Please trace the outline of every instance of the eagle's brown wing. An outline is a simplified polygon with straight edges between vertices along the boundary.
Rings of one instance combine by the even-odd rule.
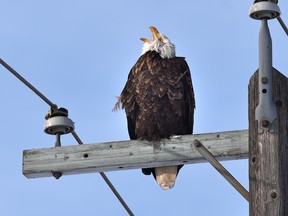
[[[143,139],[151,141],[156,141],[164,138],[168,138],[173,135],[179,135],[192,134],[193,128],[195,103],[193,87],[189,68],[184,58],[178,57],[170,59],[164,59],[157,53],[153,51],[149,51],[141,56],[131,70],[129,74],[128,79],[119,99],[126,113],[130,139]],[[143,173],[147,175],[153,174],[157,181],[163,189],[167,189],[173,187],[178,172],[182,165],[178,166],[142,169]]]
[[[170,59],[162,59],[157,52],[150,51],[141,56],[131,70],[129,74],[127,82],[121,94],[120,99],[122,106],[125,110],[127,118],[129,134],[131,139],[136,139],[157,140],[164,138],[168,138],[172,135],[176,135],[191,134],[193,130],[194,112],[195,104],[194,95],[190,72],[189,68],[184,58],[177,57]]]

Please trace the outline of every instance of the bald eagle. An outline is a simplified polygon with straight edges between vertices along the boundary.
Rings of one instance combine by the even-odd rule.
[[[174,135],[179,135],[192,134],[193,128],[195,103],[193,87],[189,68],[184,57],[176,57],[175,47],[167,37],[159,32],[155,27],[151,26],[150,29],[152,33],[153,41],[145,38],[140,38],[144,43],[141,55],[129,73],[127,82],[113,110],[119,109],[122,103],[122,109],[125,109],[127,119],[129,136],[131,140],[140,139],[150,141],[154,143],[163,139],[168,139]],[[150,168],[143,168],[142,171],[146,176],[152,173],[158,184],[165,190],[172,188],[174,186],[176,178],[180,169],[184,165],[172,166]]]

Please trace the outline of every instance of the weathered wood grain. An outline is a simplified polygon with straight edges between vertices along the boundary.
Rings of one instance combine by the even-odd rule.
[[[169,140],[165,140],[158,143],[150,143],[146,141],[127,141],[111,142],[95,144],[88,144],[68,146],[27,150],[23,151],[23,174],[28,178],[35,178],[52,176],[52,172],[60,172],[64,175],[79,174],[95,172],[103,172],[130,169],[136,169],[148,167],[166,166],[180,164],[186,164],[206,162],[204,158],[198,153],[193,144],[195,139],[199,140],[218,160],[231,160],[248,158],[248,130],[234,131],[214,133],[201,134],[180,136],[174,137]]]
[[[288,205],[287,201],[288,195],[288,168],[287,164],[288,152],[287,126],[288,114],[287,110],[288,106],[288,89],[287,78],[275,69],[273,69],[273,100],[275,103],[277,111],[277,119],[275,123],[276,129],[274,134],[266,131],[262,133],[258,133],[258,121],[255,120],[255,109],[259,102],[258,77],[258,71],[251,77],[249,85],[249,153],[250,151],[249,160],[250,207],[250,216],[288,216]]]

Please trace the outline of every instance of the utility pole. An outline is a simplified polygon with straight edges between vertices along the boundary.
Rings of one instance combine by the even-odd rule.
[[[153,143],[141,140],[123,141],[85,145],[74,131],[74,122],[68,118],[68,111],[64,108],[59,108],[0,58],[0,63],[35,93],[51,107],[46,117],[45,132],[56,136],[55,148],[48,148],[27,150],[23,151],[23,174],[28,178],[48,177],[53,176],[57,179],[64,175],[81,174],[95,172],[99,172],[110,188],[126,210],[129,215],[134,215],[103,172],[109,171],[133,169],[196,163],[208,161],[249,203],[249,216],[288,216],[288,210],[288,110],[288,78],[272,67],[272,41],[268,25],[269,20],[276,18],[288,36],[288,30],[281,18],[277,0],[255,0],[253,5],[250,9],[250,17],[261,21],[259,36],[259,68],[250,79],[249,86],[249,130],[220,132],[214,133],[174,136],[169,139],[159,141],[159,147],[156,151]],[[244,159],[248,157],[249,151],[249,192],[217,161]],[[80,145],[66,146],[61,146],[60,135],[71,133]]]
[[[288,199],[288,139],[287,133],[288,107],[288,85],[287,78],[278,71],[272,67],[272,42],[268,25],[268,20],[279,17],[281,13],[276,1],[256,1],[250,10],[250,17],[261,21],[261,25],[259,35],[259,68],[250,79],[249,86],[249,171],[250,203],[249,211],[251,216],[288,216],[288,207],[287,203]]]

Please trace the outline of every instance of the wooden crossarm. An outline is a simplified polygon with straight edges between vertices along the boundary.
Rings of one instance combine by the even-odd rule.
[[[190,164],[203,162],[207,161],[198,153],[193,144],[195,139],[199,140],[219,161],[227,160],[244,159],[248,158],[248,130],[242,130],[240,131],[233,131],[201,134],[178,136],[156,143],[137,140],[100,143],[96,144],[88,144],[36,149],[28,150],[23,150],[23,174],[28,178],[35,178],[52,176],[52,172],[60,172],[64,175],[80,174],[98,172],[103,172],[121,170],[145,168],[150,167],[167,166],[179,164]]]

